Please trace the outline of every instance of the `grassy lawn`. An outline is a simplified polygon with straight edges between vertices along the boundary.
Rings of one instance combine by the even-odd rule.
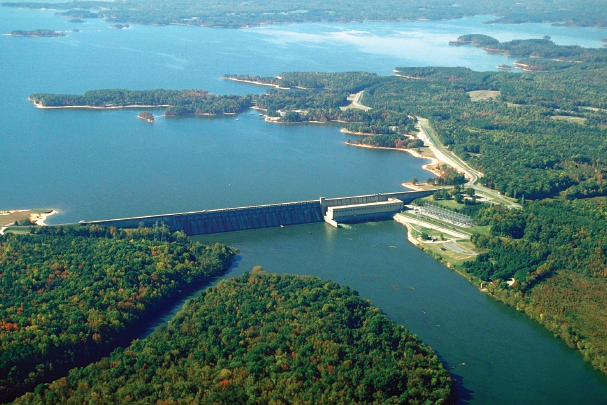
[[[449,249],[444,247],[443,244],[427,243],[423,245],[430,255],[436,258],[439,257],[455,266],[461,266],[465,261],[475,260],[475,256],[468,255],[457,253]],[[459,244],[462,245],[462,243]]]
[[[457,203],[455,200],[433,200],[432,197],[426,197],[424,199],[433,204],[441,206],[448,209],[453,210],[461,208],[465,205]]]
[[[484,235],[488,235],[490,231],[490,225],[485,225],[487,226],[478,226],[471,228],[470,229],[479,234]]]
[[[30,232],[30,227],[13,227],[9,228],[4,231],[5,233],[22,234],[29,234]]]
[[[415,224],[411,224],[411,225],[413,229],[412,235],[416,238],[421,237],[422,233],[425,233],[432,238],[436,239],[437,240],[441,240],[441,236],[444,236],[444,239],[448,239],[453,237],[453,236],[440,232],[440,231],[424,227],[420,225]]]
[[[568,121],[569,122],[581,124],[585,124],[587,120],[587,118],[580,117],[566,116],[562,116],[556,115],[558,116],[552,116],[551,119],[556,120]]]
[[[495,99],[500,95],[500,91],[481,90],[477,90],[475,91],[471,91],[467,93],[470,97],[471,101],[482,101],[491,99]]]

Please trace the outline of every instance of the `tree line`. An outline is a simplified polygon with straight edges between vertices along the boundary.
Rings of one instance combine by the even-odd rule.
[[[207,115],[232,114],[240,113],[252,106],[252,96],[217,95],[211,94],[204,90],[166,90],[162,89],[138,91],[122,89],[90,90],[81,95],[75,95],[44,93],[38,93],[30,95],[29,99],[38,105],[45,107],[97,107],[104,108],[138,106],[169,106],[164,113],[168,116]]]
[[[541,0],[529,0],[523,9],[519,4],[494,0],[479,2],[472,0],[460,0],[456,8],[450,0],[436,0],[421,7],[414,0],[388,0],[378,3],[370,3],[358,0],[349,3],[331,2],[319,0],[312,1],[292,0],[284,1],[270,0],[262,3],[252,2],[226,1],[219,3],[208,0],[184,1],[174,1],[169,4],[148,0],[130,0],[125,2],[75,1],[58,3],[7,2],[1,4],[6,7],[18,7],[35,9],[84,10],[94,9],[98,11],[85,18],[104,18],[109,22],[163,25],[174,24],[197,26],[235,28],[264,24],[308,22],[361,22],[371,20],[389,21],[436,20],[454,19],[478,15],[492,15],[501,16],[489,23],[503,23],[550,22],[572,26],[589,26],[606,27],[607,13],[601,0],[588,0],[584,2],[572,2],[565,0],[554,0],[547,3]]]

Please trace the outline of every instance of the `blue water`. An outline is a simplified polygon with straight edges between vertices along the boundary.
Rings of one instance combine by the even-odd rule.
[[[34,92],[79,93],[96,88],[170,89],[197,88],[220,94],[263,93],[265,88],[219,79],[225,72],[274,76],[286,71],[369,71],[387,75],[400,66],[466,66],[476,70],[489,70],[513,60],[501,55],[490,55],[474,47],[448,47],[448,42],[463,34],[481,33],[505,40],[551,36],[556,43],[600,47],[605,30],[555,27],[546,24],[484,25],[489,16],[437,22],[330,24],[302,24],[231,30],[179,27],[132,26],[126,30],[113,30],[102,20],[73,25],[52,12],[0,8],[0,32],[40,29],[81,30],[60,38],[24,38],[0,36],[0,209],[55,208],[62,212],[49,221],[55,223],[287,201],[401,190],[401,183],[415,177],[425,179],[431,175],[420,168],[424,161],[396,151],[380,151],[345,146],[348,136],[339,132],[340,125],[272,125],[247,112],[237,117],[169,119],[158,117],[153,125],[137,119],[138,110],[43,110],[34,108],[26,99]],[[241,249],[239,260],[227,276],[235,275],[258,264],[271,271],[312,274],[350,285],[437,350],[456,378],[465,403],[537,403],[541,404],[606,403],[607,379],[582,361],[581,356],[522,315],[486,297],[460,277],[410,245],[400,224],[385,222],[335,230],[322,224],[219,235],[209,238],[229,242]],[[158,116],[163,109],[151,109]]]
[[[464,279],[418,249],[411,246],[406,237],[406,228],[392,221],[362,224],[336,229],[326,224],[317,224],[195,237],[204,242],[222,241],[240,249],[237,263],[224,278],[236,276],[260,264],[267,272],[309,274],[351,286],[371,301],[396,322],[404,325],[438,352],[455,379],[462,403],[485,404],[557,404],[607,404],[607,378],[582,361],[582,356],[569,348],[545,329],[525,316],[489,297]]]

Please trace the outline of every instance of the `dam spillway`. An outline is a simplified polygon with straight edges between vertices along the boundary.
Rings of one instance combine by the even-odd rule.
[[[182,231],[189,235],[198,235],[294,225],[320,222],[324,222],[324,216],[329,206],[336,206],[368,203],[386,201],[390,198],[396,198],[407,204],[415,199],[430,195],[436,190],[426,190],[422,191],[409,191],[334,198],[326,198],[322,197],[318,200],[313,200],[243,207],[227,208],[178,213],[134,217],[92,221],[81,221],[80,224],[94,224],[104,226],[112,226],[123,228],[151,227],[158,223],[163,223],[167,225],[173,230]]]

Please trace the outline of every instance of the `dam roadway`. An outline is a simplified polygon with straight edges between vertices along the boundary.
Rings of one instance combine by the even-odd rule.
[[[425,190],[423,191],[408,191],[333,198],[320,197],[320,199],[304,201],[231,208],[227,208],[125,218],[90,221],[80,221],[81,224],[91,224],[124,228],[151,227],[158,223],[163,223],[167,225],[173,230],[182,231],[189,235],[199,235],[302,224],[320,222],[324,222],[324,216],[329,206],[337,206],[357,204],[365,204],[386,201],[390,198],[396,198],[407,204],[415,199],[430,195],[436,190]]]

